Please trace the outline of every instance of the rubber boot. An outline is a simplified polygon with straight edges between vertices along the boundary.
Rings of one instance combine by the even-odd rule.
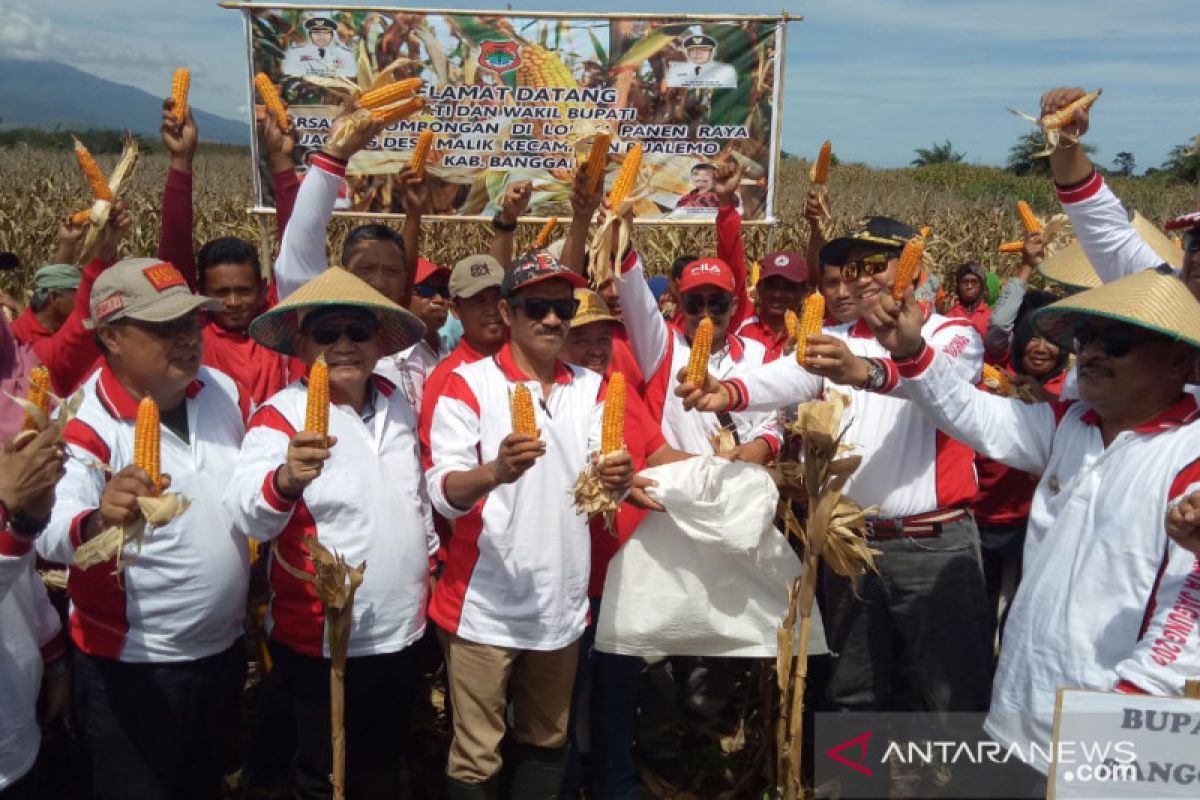
[[[467,782],[447,776],[447,794],[448,800],[494,800],[498,797],[497,786],[497,781],[493,778],[482,784]]]
[[[567,757],[567,747],[553,748],[545,748],[522,744],[516,744],[513,748],[510,766],[509,799],[514,800],[557,800],[560,796]]]

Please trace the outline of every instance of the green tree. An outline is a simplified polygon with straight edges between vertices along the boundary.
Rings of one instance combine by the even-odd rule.
[[[1116,155],[1113,161],[1113,172],[1118,175],[1126,177],[1132,176],[1137,168],[1133,154],[1127,151],[1120,151]]]
[[[917,157],[910,162],[912,166],[919,167],[947,163],[961,163],[966,153],[954,152],[951,141],[947,140],[941,144],[934,143],[928,148],[916,148],[914,151]]]
[[[1172,180],[1185,183],[1195,183],[1200,182],[1200,146],[1191,142],[1172,148],[1167,160],[1161,165],[1161,171],[1167,174]]]
[[[1015,144],[1010,149],[1006,168],[1019,175],[1028,175],[1049,176],[1051,173],[1048,156],[1038,156],[1034,155],[1046,149],[1045,137],[1040,130],[1033,130],[1021,135]],[[1096,146],[1086,142],[1080,143],[1086,154],[1091,155],[1096,152]]]

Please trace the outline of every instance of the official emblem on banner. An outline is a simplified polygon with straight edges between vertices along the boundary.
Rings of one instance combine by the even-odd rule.
[[[518,43],[512,41],[484,41],[481,46],[481,50],[478,61],[479,65],[485,68],[490,69],[498,73],[503,73],[518,68],[521,60]]]

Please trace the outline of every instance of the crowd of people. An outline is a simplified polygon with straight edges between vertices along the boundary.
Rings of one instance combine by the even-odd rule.
[[[818,707],[834,711],[988,712],[987,734],[1001,743],[1050,741],[1056,689],[1069,687],[1175,696],[1200,675],[1200,435],[1195,378],[1200,330],[1200,211],[1170,223],[1182,236],[1178,270],[1146,243],[1083,149],[1065,136],[1049,157],[1060,200],[1094,272],[1094,287],[1029,288],[1047,243],[1028,235],[1020,268],[1000,286],[976,261],[957,266],[949,295],[934,302],[929,283],[892,298],[899,255],[918,222],[879,216],[826,241],[828,199],[810,198],[808,251],[763,253],[757,284],[749,286],[737,195],[742,173],[733,161],[712,170],[717,253],[683,254],[652,277],[636,246],[612,255],[620,273],[597,284],[588,274],[588,235],[604,193],[577,179],[566,236],[544,249],[516,253],[513,232],[532,195],[529,183],[512,182],[499,200],[491,249],[444,265],[422,258],[421,215],[432,208],[428,183],[411,169],[400,172],[407,215],[400,231],[377,223],[354,228],[331,266],[328,228],[348,161],[378,133],[373,127],[332,138],[297,179],[290,140],[268,115],[259,122],[278,210],[279,256],[265,271],[254,244],[224,236],[193,250],[192,189],[197,125],[165,102],[161,136],[170,155],[157,254],[120,254],[132,218],[118,199],[93,262],[73,267],[83,229],[64,221],[56,263],[36,271],[28,305],[0,335],[0,798],[37,797],[41,728],[66,713],[84,746],[87,789],[97,798],[215,798],[234,769],[249,796],[331,797],[330,630],[317,588],[311,539],[366,568],[353,605],[344,685],[347,796],[401,796],[405,740],[431,664],[443,662],[452,737],[444,769],[449,798],[637,797],[643,659],[595,650],[592,643],[610,559],[662,505],[643,469],[714,454],[713,432],[728,432],[721,458],[763,465],[798,452],[787,424],[797,405],[837,390],[850,396],[844,440],[862,460],[844,490],[864,510],[878,570],[856,580],[824,573],[820,603],[830,655]],[[144,499],[167,490],[187,499],[188,508],[106,562],[81,569],[74,556],[110,528],[144,525]],[[27,432],[21,405],[36,365],[48,367],[54,395],[81,399],[67,424]],[[160,408],[161,483],[135,462],[134,424],[143,397]],[[613,522],[583,516],[571,501],[577,475],[590,464],[605,490],[624,499]],[[624,451],[599,459],[606,393],[614,371],[626,379]],[[332,397],[327,433],[305,430],[309,369],[323,356]],[[816,291],[828,315],[799,363],[787,320]],[[224,746],[239,718],[248,660],[263,674],[239,764]],[[693,386],[685,372],[701,321],[713,328],[707,378]],[[531,390],[537,434],[514,432],[509,398],[518,385]],[[69,606],[61,620],[39,575],[65,567]],[[1021,396],[1003,397],[980,376],[985,363],[1004,372]],[[1083,92],[1056,88],[1042,97],[1043,114],[1063,108]],[[1078,111],[1067,132],[1085,135],[1089,112]],[[724,667],[717,658],[697,672],[718,681]],[[1048,766],[1036,761],[1026,778],[1035,787]]]

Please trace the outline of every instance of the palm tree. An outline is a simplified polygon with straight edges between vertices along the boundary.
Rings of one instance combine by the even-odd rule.
[[[919,167],[947,163],[959,163],[965,158],[965,153],[955,152],[950,141],[946,140],[942,145],[934,143],[928,148],[918,148],[914,151],[917,157],[910,162],[912,166]]]

